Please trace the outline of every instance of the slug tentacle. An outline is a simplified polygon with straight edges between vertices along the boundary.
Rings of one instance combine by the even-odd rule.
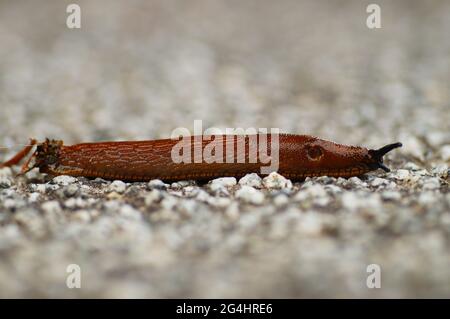
[[[390,169],[383,164],[383,156],[387,153],[396,148],[402,147],[402,143],[398,142],[396,143],[389,144],[376,150],[369,150],[369,153],[374,161],[374,164],[376,168],[380,168],[384,170],[386,172],[390,172]]]

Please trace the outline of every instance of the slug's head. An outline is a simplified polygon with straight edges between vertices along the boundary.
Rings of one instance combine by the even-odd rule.
[[[302,148],[302,169],[311,172],[313,176],[322,175],[348,177],[361,175],[367,172],[380,168],[386,171],[390,171],[383,163],[383,156],[390,151],[403,145],[399,143],[390,144],[376,150],[369,150],[363,147],[352,146],[344,145],[316,138],[307,141]]]
[[[379,149],[375,150],[368,150],[368,153],[370,157],[371,163],[372,164],[374,169],[379,168],[383,169],[385,172],[389,172],[391,170],[383,164],[383,156],[387,153],[396,148],[398,148],[402,146],[402,144],[398,142],[397,143],[389,144]]]

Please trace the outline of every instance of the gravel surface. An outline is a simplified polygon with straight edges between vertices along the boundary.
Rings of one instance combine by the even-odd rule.
[[[194,119],[203,120],[204,127],[278,127],[284,132],[315,135],[338,142],[376,148],[399,140],[405,146],[388,154],[386,161],[392,172],[379,171],[349,179],[322,177],[295,182],[276,174],[263,178],[251,173],[239,180],[226,177],[201,185],[189,180],[168,184],[157,180],[141,183],[42,175],[34,171],[18,178],[10,168],[0,169],[0,297],[441,297],[450,297],[450,194],[449,190],[450,140],[450,1],[376,1],[382,8],[382,29],[370,30],[365,26],[367,1],[205,1],[98,1],[76,1],[82,7],[82,28],[76,31],[65,28],[65,1],[0,1],[0,147],[1,161],[17,151],[28,137],[62,139],[68,144],[84,141],[167,138],[176,127],[193,128]],[[81,267],[81,289],[68,289],[66,268],[73,263]],[[381,289],[369,289],[366,283],[370,263],[381,266]]]

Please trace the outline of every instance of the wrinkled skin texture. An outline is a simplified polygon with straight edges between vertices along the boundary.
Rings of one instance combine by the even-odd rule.
[[[41,172],[53,175],[67,175],[109,179],[119,179],[131,181],[146,181],[156,178],[167,181],[181,180],[185,179],[204,180],[225,176],[240,177],[252,172],[265,175],[271,170],[261,173],[261,168],[271,166],[276,159],[276,149],[271,154],[270,147],[279,141],[279,158],[278,173],[293,179],[302,179],[309,176],[321,176],[321,175],[346,177],[357,176],[378,168],[377,159],[365,148],[338,144],[310,136],[281,134],[272,136],[268,135],[266,141],[262,135],[234,136],[230,135],[204,136],[190,137],[183,141],[167,139],[149,141],[84,143],[70,146],[63,146],[61,141],[47,141],[39,145],[35,154],[36,160],[35,167],[39,167]],[[186,155],[185,151],[173,152],[175,146],[180,150],[182,145],[192,150],[188,158],[190,163],[174,161],[172,155]],[[194,151],[202,155],[201,162],[195,162]],[[223,153],[212,151],[211,144],[223,149]],[[264,150],[267,144],[270,151],[255,152],[260,146]],[[252,154],[258,154],[256,161],[251,162]],[[227,153],[230,149],[235,150],[227,160]],[[271,159],[264,157],[265,154],[272,155]]]

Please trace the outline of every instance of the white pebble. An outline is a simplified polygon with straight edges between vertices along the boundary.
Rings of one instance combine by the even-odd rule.
[[[435,131],[427,134],[426,138],[429,144],[432,146],[437,148],[447,140],[448,140],[449,135],[441,131]]]
[[[411,155],[421,160],[424,160],[424,152],[423,145],[416,137],[409,135],[401,135],[399,139],[403,142],[403,146],[402,151],[403,153]]]
[[[208,202],[211,205],[215,207],[222,208],[227,207],[229,204],[230,206],[231,201],[229,198],[225,197],[211,197],[213,196],[209,197]]]
[[[186,199],[179,202],[178,205],[179,210],[185,215],[190,217],[196,211],[197,205],[198,205],[196,201],[191,199]]]
[[[427,205],[436,203],[436,197],[433,192],[424,192],[419,195],[418,202],[423,205]]]
[[[287,179],[283,176],[275,172],[273,172],[263,179],[263,185],[267,188],[273,188],[277,189],[288,188],[292,188],[292,182],[288,179]]]
[[[297,193],[294,197],[294,200],[298,201],[302,201],[307,199],[310,198],[325,198],[327,197],[327,193],[324,187],[320,184],[315,184],[309,185],[305,187],[305,183]]]
[[[252,187],[243,185],[237,192],[236,190],[236,197],[244,201],[245,202],[257,205],[262,204],[264,200],[264,194],[260,191]]]
[[[197,194],[196,197],[197,200],[203,202],[208,202],[211,196],[205,191],[204,190],[200,189]]]
[[[0,188],[10,188],[12,184],[11,180],[9,178],[5,177],[0,177]]]
[[[229,194],[227,188],[227,187],[231,187],[237,184],[236,178],[232,177],[223,177],[225,178],[220,178],[212,180],[210,185],[209,186],[211,190],[215,193],[219,193],[221,194],[228,195]]]
[[[244,186],[249,186],[257,188],[261,188],[262,184],[262,180],[260,176],[259,175],[255,173],[251,173],[244,176],[239,180],[239,185]]]
[[[378,177],[374,179],[371,183],[372,186],[377,187],[381,185],[384,185],[388,183],[388,180],[382,178],[378,178]]]
[[[342,199],[342,204],[347,210],[354,211],[360,208],[378,208],[381,204],[380,197],[378,193],[372,194],[359,194],[352,192],[348,192],[343,194]]]
[[[450,161],[450,145],[446,145],[441,148],[440,153],[441,158],[445,161]]]
[[[12,174],[12,169],[9,167],[3,167],[5,168],[0,168],[0,177],[10,177],[14,174]]]
[[[17,207],[17,201],[13,199],[9,198],[8,198],[3,201],[3,206],[7,209],[13,209]]]
[[[399,192],[391,191],[384,191],[381,195],[382,199],[386,200],[390,200],[397,201],[401,199],[401,194]]]
[[[323,230],[323,226],[321,221],[317,213],[309,213],[304,215],[300,218],[300,219],[297,227],[300,232],[305,235],[310,236],[316,236],[321,234]]]
[[[419,166],[412,162],[407,162],[409,163],[406,163],[404,167],[405,167],[405,169],[413,171],[416,171],[422,169]]]
[[[124,217],[128,219],[138,220],[142,218],[140,211],[139,211],[130,205],[126,204],[119,209],[119,214]]]
[[[338,186],[331,184],[330,185],[326,185],[324,186],[325,190],[328,190],[335,194],[337,193],[341,193],[342,191],[342,189]]]
[[[61,207],[58,201],[50,201],[43,203],[42,206],[41,206],[45,213],[47,213],[52,214],[61,212]]]
[[[84,210],[79,210],[72,214],[71,216],[74,220],[82,222],[89,222],[91,219],[91,217],[88,211]]]
[[[232,202],[226,209],[225,213],[226,217],[233,221],[235,221],[239,219],[240,213],[239,206],[237,202]]]
[[[446,164],[440,164],[432,169],[431,172],[433,174],[439,176],[443,178],[447,178],[450,174],[449,174],[450,169],[449,168]]]
[[[163,182],[162,181],[158,179],[155,179],[148,182],[148,188],[153,189],[165,189],[169,186]]]
[[[183,194],[187,197],[194,197],[199,193],[200,189],[200,188],[193,186],[188,186],[183,189]]]
[[[185,180],[181,181],[175,182],[171,184],[171,188],[177,189],[185,187],[190,185],[194,182],[188,180]]]
[[[440,182],[439,178],[435,177],[431,178],[426,179],[423,185],[423,189],[426,190],[432,190],[439,189],[440,187]]]
[[[75,207],[81,208],[86,207],[86,201],[79,197],[77,198],[70,198],[64,202],[64,206],[68,208],[77,208]]]
[[[279,207],[287,205],[289,201],[289,197],[285,194],[280,194],[276,196],[275,197],[273,200],[275,206]]]
[[[153,189],[146,195],[144,199],[146,207],[147,206],[149,206],[160,201],[163,197],[163,196],[159,190],[155,189]]]
[[[44,194],[46,193],[46,189],[47,189],[45,184],[31,184],[33,185],[29,186],[37,192],[42,193],[40,194]]]
[[[211,181],[211,186],[214,185],[221,185],[227,187],[231,187],[236,185],[237,183],[236,178],[232,177],[221,177],[223,178],[218,178]]]
[[[364,182],[359,178],[355,176],[350,178],[349,177],[348,181],[353,184],[356,185],[364,186],[366,183]]]
[[[36,192],[33,192],[29,194],[29,202],[34,203],[32,202],[36,202],[39,199],[40,195],[40,194]]]
[[[161,206],[167,210],[171,210],[177,205],[178,201],[174,196],[166,196],[161,202]]]
[[[104,206],[107,212],[114,212],[118,211],[118,210],[120,206],[119,202],[115,200],[111,200],[103,203]]]
[[[75,195],[78,192],[79,188],[76,184],[71,184],[64,188],[64,195],[67,197],[71,197]]]
[[[115,180],[109,185],[108,189],[110,192],[123,193],[126,189],[126,184],[123,182],[119,180]]]
[[[394,178],[395,178],[399,180],[405,180],[409,178],[410,174],[411,173],[407,170],[403,169],[398,169],[394,174]]]
[[[64,175],[60,175],[53,178],[53,183],[58,184],[56,185],[66,186],[70,184],[74,183],[78,180],[77,179],[71,176]]]

